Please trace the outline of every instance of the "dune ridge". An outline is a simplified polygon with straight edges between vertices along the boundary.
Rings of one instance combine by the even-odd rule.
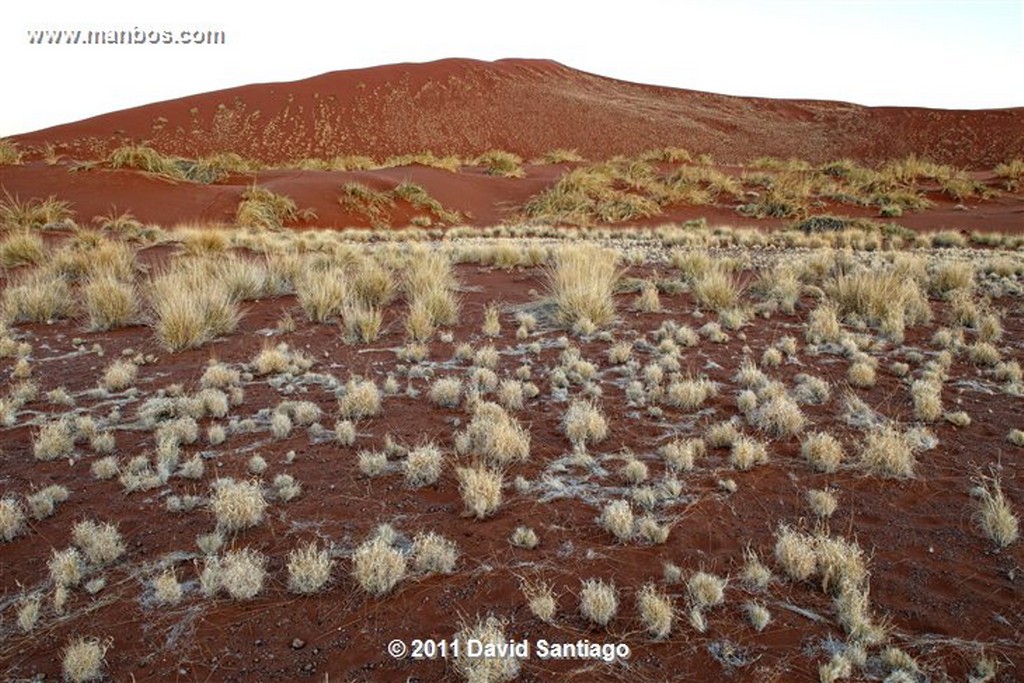
[[[123,110],[14,137],[26,149],[50,144],[63,153],[96,159],[126,141],[147,141],[163,153],[192,157],[227,151],[268,162],[362,154],[379,158],[428,150],[440,154],[475,155],[489,149],[505,149],[529,158],[560,147],[575,149],[588,158],[597,159],[666,146],[678,146],[725,161],[744,161],[762,156],[797,157],[815,162],[847,157],[866,164],[913,154],[965,168],[986,168],[1024,153],[1024,107],[994,110],[946,110],[900,107],[866,107],[843,102],[750,98],[632,83],[575,70],[553,61],[514,59],[487,62],[465,59],[450,59],[420,64],[400,64],[327,73],[300,81],[246,85]]]

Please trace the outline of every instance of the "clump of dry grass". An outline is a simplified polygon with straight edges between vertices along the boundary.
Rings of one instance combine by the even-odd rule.
[[[837,509],[838,503],[834,495],[829,491],[825,489],[812,489],[807,491],[806,498],[808,505],[813,513],[818,517],[828,519]]]
[[[389,593],[406,576],[407,564],[406,559],[402,552],[392,546],[391,539],[386,533],[376,535],[366,541],[357,548],[353,555],[352,575],[363,590],[376,597],[381,597]]]
[[[287,566],[289,577],[289,590],[295,593],[307,595],[319,592],[329,581],[334,562],[328,550],[319,548],[315,542],[309,542],[291,551],[288,556]]]
[[[720,313],[736,307],[740,299],[742,289],[737,282],[731,268],[718,262],[712,262],[714,264],[694,280],[692,289],[694,297],[700,305]]]
[[[136,379],[138,374],[138,366],[130,360],[121,358],[116,360],[106,368],[103,375],[102,384],[104,389],[109,392],[118,392],[129,388],[134,385]]]
[[[523,592],[528,602],[531,612],[542,621],[546,623],[551,623],[557,612],[557,600],[551,585],[545,582],[541,582],[536,584],[528,583],[524,584],[523,588]]]
[[[620,542],[626,542],[634,536],[634,515],[628,500],[616,500],[606,504],[601,513],[599,520],[600,525],[615,536]]]
[[[68,420],[59,419],[45,423],[35,436],[33,442],[33,452],[36,459],[43,461],[48,461],[69,456],[74,452],[75,432],[73,427]]]
[[[935,378],[914,380],[910,391],[914,407],[914,414],[917,419],[926,422],[934,422],[942,416],[942,406],[941,397],[942,383]]]
[[[68,317],[74,311],[74,299],[67,279],[58,273],[42,269],[37,269],[22,275],[11,278],[3,292],[2,304],[0,311],[11,322],[39,322],[46,323]]]
[[[727,584],[727,580],[710,573],[700,571],[693,574],[687,581],[687,594],[691,604],[694,608],[702,610],[720,605],[724,602],[724,592]]]
[[[505,683],[518,677],[520,670],[520,662],[514,655],[469,657],[465,653],[451,660],[454,670],[469,683]],[[475,624],[464,624],[455,637],[463,643],[473,640],[481,643],[483,649],[496,649],[500,646],[509,642],[504,630],[502,622],[493,615],[483,619],[478,619]]]
[[[495,403],[481,401],[476,406],[473,417],[466,429],[456,434],[455,441],[458,452],[476,455],[488,463],[500,467],[513,463],[525,461],[529,458],[531,438],[529,432],[501,406]]]
[[[35,233],[22,229],[9,235],[0,242],[0,268],[10,269],[26,265],[33,265],[41,263],[47,258],[48,251],[42,237]]]
[[[509,541],[513,546],[529,550],[536,548],[540,542],[537,534],[532,528],[521,525],[514,530],[509,539]]]
[[[979,500],[977,517],[979,525],[985,535],[1000,547],[1006,547],[1015,542],[1019,536],[1019,521],[1002,491],[999,480],[992,478],[984,478],[979,480],[973,491]]]
[[[675,615],[675,610],[670,596],[657,588],[654,584],[645,584],[637,594],[637,609],[648,632],[654,639],[663,639],[670,634]]]
[[[868,432],[860,452],[860,465],[870,472],[886,478],[908,478],[913,476],[916,463],[910,441],[906,434],[892,425],[886,425],[880,429]]]
[[[63,587],[73,587],[78,585],[81,581],[83,570],[83,561],[80,553],[77,548],[70,547],[60,551],[53,549],[47,565],[51,579],[55,585]]]
[[[674,470],[685,471],[691,471],[694,467],[697,458],[704,455],[707,447],[702,439],[678,439],[664,445],[659,451],[668,466]]]
[[[420,533],[413,540],[412,552],[414,569],[420,572],[449,574],[454,571],[459,553],[458,548],[454,541],[434,532]]]
[[[158,339],[170,352],[199,346],[220,336],[234,331],[240,319],[239,307],[222,279],[211,278],[203,269],[194,265],[182,265],[156,277],[150,283],[150,300],[154,319],[153,328]]]
[[[217,520],[218,528],[224,531],[233,532],[253,527],[262,522],[267,505],[263,490],[258,481],[245,481],[237,482],[229,478],[216,479],[211,488],[211,508]]]
[[[24,529],[24,523],[26,518],[24,510],[20,502],[12,497],[5,497],[0,500],[0,540],[7,542],[11,541],[22,533]]]
[[[754,412],[754,423],[761,430],[775,437],[783,438],[794,435],[801,431],[806,424],[806,417],[801,410],[798,403],[786,393],[780,392],[762,403]]]
[[[110,523],[100,524],[91,520],[84,520],[75,524],[72,531],[73,542],[83,551],[90,564],[101,566],[111,563],[123,555],[125,551],[125,546],[117,527]]]
[[[759,603],[753,602],[749,602],[744,605],[744,610],[750,623],[756,631],[761,632],[771,622],[771,615],[768,609]]]
[[[406,482],[411,486],[418,487],[434,484],[440,476],[443,464],[443,457],[440,449],[434,443],[428,443],[411,450],[407,456],[405,463]]]
[[[813,468],[821,472],[834,473],[841,464],[845,456],[844,450],[841,443],[833,436],[824,432],[817,432],[809,435],[804,439],[801,448],[802,455]]]
[[[90,331],[102,331],[134,324],[141,319],[140,296],[138,289],[132,282],[126,281],[111,273],[96,273],[82,287],[83,303],[88,320],[87,326]]]
[[[718,392],[717,385],[706,378],[702,377],[697,379],[680,379],[669,384],[665,391],[664,400],[669,405],[687,411],[692,411],[698,408],[707,400],[716,396]]]
[[[295,202],[291,198],[281,194],[275,193],[266,188],[253,185],[243,192],[242,199],[236,210],[236,222],[239,226],[275,230],[284,227],[285,222],[300,219],[307,219],[315,217],[315,213],[308,209],[300,211]]]
[[[750,589],[757,590],[764,590],[772,580],[772,573],[762,562],[755,551],[748,547],[744,552],[744,567],[741,574],[743,580]]]
[[[598,626],[605,627],[617,613],[619,604],[618,592],[613,582],[606,582],[600,579],[589,579],[582,582],[579,600],[580,611],[585,618]]]
[[[776,561],[785,573],[791,578],[797,581],[806,581],[813,577],[818,570],[818,560],[813,538],[797,531],[783,524],[778,530],[776,536],[776,542],[774,550]]]
[[[585,401],[575,400],[570,405],[563,416],[562,423],[562,429],[573,445],[578,448],[585,448],[587,443],[598,443],[607,437],[608,429],[606,419],[594,403]]]
[[[345,392],[339,400],[339,411],[342,417],[346,419],[355,420],[378,415],[381,409],[381,399],[379,390],[373,380],[365,380],[353,378],[346,383]]]
[[[489,469],[481,464],[473,467],[463,467],[457,468],[456,473],[460,486],[460,490],[467,513],[481,519],[491,515],[499,508],[503,497],[501,491],[503,480],[502,472]]]
[[[342,315],[346,303],[349,299],[349,287],[348,276],[344,270],[337,266],[331,266],[320,272],[308,272],[295,280],[295,292],[299,303],[309,320],[313,322],[323,323]]]
[[[741,436],[734,440],[731,446],[730,457],[731,464],[738,470],[745,471],[752,469],[756,465],[768,462],[768,455],[766,446],[759,441],[747,436]]]
[[[232,599],[239,600],[249,600],[255,597],[262,591],[266,573],[267,558],[259,552],[249,548],[228,551],[220,561],[217,576],[218,586],[227,592]]]
[[[105,656],[110,647],[109,641],[100,641],[99,639],[78,637],[67,643],[62,651],[61,660],[62,672],[65,680],[71,683],[84,683],[101,680],[104,676],[103,669],[105,662]]]
[[[67,488],[61,485],[54,484],[43,488],[28,495],[25,500],[30,514],[33,518],[39,520],[44,519],[54,514],[57,505],[67,500],[70,494]]]
[[[591,244],[583,243],[567,247],[563,247],[555,252],[552,265],[546,272],[547,289],[557,308],[557,317],[561,323],[573,326],[585,321],[597,326],[605,325],[615,317],[614,293],[621,276],[616,253]]]
[[[152,580],[152,584],[155,597],[159,605],[171,605],[176,604],[180,601],[183,594],[183,590],[178,580],[173,567],[168,567]]]

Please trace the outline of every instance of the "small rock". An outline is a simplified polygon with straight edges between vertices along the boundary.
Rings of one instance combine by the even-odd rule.
[[[304,648],[306,644],[305,641],[299,638],[295,638],[291,643],[292,649],[297,650]]]

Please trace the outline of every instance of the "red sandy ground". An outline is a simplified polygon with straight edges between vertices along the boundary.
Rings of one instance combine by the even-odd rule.
[[[409,490],[398,473],[366,480],[354,465],[358,450],[381,447],[387,434],[408,445],[433,438],[450,454],[458,410],[439,408],[421,397],[385,397],[382,416],[359,422],[356,446],[312,445],[305,428],[268,443],[266,431],[230,436],[201,483],[172,478],[166,487],[128,495],[113,481],[94,481],[87,472],[89,460],[35,462],[28,427],[3,429],[3,490],[20,493],[52,483],[65,484],[72,494],[55,515],[3,547],[2,590],[8,596],[43,579],[50,547],[67,547],[72,523],[88,517],[117,523],[128,544],[127,557],[105,572],[108,586],[94,598],[75,589],[68,607],[71,619],[44,624],[30,639],[14,634],[0,646],[0,666],[8,680],[58,676],[56,652],[70,636],[83,633],[114,637],[107,661],[114,680],[159,681],[374,680],[448,681],[458,678],[444,661],[393,660],[383,649],[392,638],[450,638],[462,617],[492,612],[508,619],[507,634],[516,638],[629,642],[633,655],[627,664],[526,662],[520,680],[706,680],[814,681],[831,639],[842,641],[829,601],[815,585],[775,582],[767,594],[752,594],[734,577],[724,606],[710,611],[708,633],[698,634],[681,619],[667,641],[652,642],[635,614],[634,593],[646,581],[660,582],[663,561],[736,577],[748,544],[770,563],[775,524],[807,519],[803,491],[832,486],[840,502],[832,533],[855,538],[870,556],[872,613],[891,626],[892,642],[911,652],[935,680],[963,680],[982,652],[1000,661],[1000,681],[1015,681],[1024,667],[1021,573],[1024,544],[997,553],[973,524],[970,476],[999,462],[1006,495],[1021,509],[1024,499],[1021,451],[1003,441],[1009,425],[1020,424],[1020,398],[981,394],[960,382],[982,377],[962,356],[953,365],[942,396],[947,409],[966,409],[974,422],[964,430],[940,422],[932,427],[941,445],[920,455],[917,478],[883,481],[847,467],[834,476],[813,472],[799,455],[799,437],[773,441],[770,463],[745,473],[730,469],[725,451],[710,451],[694,472],[682,475],[683,499],[669,509],[675,525],[665,546],[618,544],[596,524],[597,508],[572,497],[543,504],[508,487],[500,512],[484,522],[465,518],[451,464],[436,486]],[[126,417],[154,390],[178,381],[192,392],[208,358],[244,365],[265,343],[264,334],[286,310],[299,322],[296,331],[276,337],[316,359],[313,371],[384,378],[403,339],[400,304],[388,308],[383,337],[367,349],[344,345],[333,326],[307,323],[291,296],[247,304],[242,332],[198,350],[166,355],[144,327],[85,334],[77,322],[22,326],[32,343],[40,394],[62,385],[74,393],[94,386],[103,368],[125,348],[158,355],[157,364],[140,367],[140,396],[123,409]],[[292,504],[272,503],[266,523],[238,535],[232,545],[255,547],[270,557],[267,590],[251,603],[201,598],[194,583],[202,563],[178,562],[179,580],[190,581],[183,604],[160,608],[147,601],[146,574],[129,576],[125,569],[175,551],[195,552],[194,538],[215,525],[208,510],[172,515],[163,510],[164,494],[204,493],[215,476],[246,478],[245,462],[256,451],[270,463],[265,479],[286,471],[301,481],[305,493]],[[341,557],[328,591],[310,599],[287,592],[285,556],[303,540],[326,539],[349,551],[383,521],[409,537],[420,531],[435,530],[457,541],[462,554],[456,574],[404,580],[395,593],[379,600],[361,593]],[[800,364],[788,363],[768,374],[791,385],[796,372],[806,372],[833,381],[833,399],[805,409],[814,429],[828,429],[854,454],[862,434],[837,420],[847,361],[805,353],[801,325],[813,301],[804,300],[796,315],[756,321],[723,345],[704,342],[683,352],[682,365],[730,387],[746,345],[755,357],[784,334],[798,337]],[[601,405],[611,425],[609,440],[589,450],[599,456],[628,448],[649,464],[655,482],[665,469],[655,450],[674,432],[683,437],[737,413],[731,387],[710,405],[713,417],[667,408],[663,423],[629,409],[614,373],[603,375]],[[462,315],[453,344],[432,343],[430,361],[446,362],[460,341],[515,348],[514,326],[506,313],[499,339],[481,337],[482,307],[493,299],[508,308],[531,301],[543,287],[540,271],[492,271],[464,265]],[[548,347],[533,362],[541,396],[516,415],[532,431],[532,459],[507,473],[536,480],[549,461],[572,450],[558,427],[564,404],[552,404],[543,367],[556,363],[559,349]],[[890,419],[913,421],[908,391],[885,367],[912,347],[926,347],[935,325],[911,329],[906,345],[883,357],[877,386],[856,393]],[[592,577],[614,580],[620,591],[620,613],[606,631],[589,627],[576,611],[579,580]],[[632,296],[619,296],[619,337],[631,328],[648,333],[667,319],[700,326],[690,294],[663,296],[664,313],[638,315],[628,310]],[[552,580],[561,596],[554,626],[532,617],[519,590],[519,578]],[[1019,301],[998,300],[1006,330],[1004,359],[1024,361]],[[245,403],[230,414],[248,416],[285,398],[259,381],[246,387]],[[750,598],[766,602],[774,618],[764,633],[755,633],[745,622],[741,605]],[[534,527],[543,541],[536,551],[515,549],[506,540],[520,523]],[[153,448],[152,433],[118,430],[119,454]],[[336,406],[331,392],[313,390],[290,397],[316,401],[331,425]],[[102,345],[105,355],[69,353],[74,336]],[[603,363],[607,343],[576,341],[587,358]],[[711,657],[711,646],[731,647],[743,664],[729,666]],[[502,377],[530,357],[505,352],[497,369]],[[716,486],[722,477],[733,477],[740,489],[730,496]],[[542,327],[529,341],[552,340],[564,331]],[[786,609],[784,602],[818,613],[822,623]],[[47,414],[61,410],[40,399],[28,407]],[[605,486],[624,486],[612,462]],[[667,586],[682,608],[686,587]],[[462,375],[465,362],[438,373]],[[288,466],[282,456],[294,448],[298,457]],[[209,448],[200,440],[182,456]],[[933,302],[938,321],[945,306]],[[0,361],[5,376],[13,362]],[[427,381],[411,381],[422,392]]]

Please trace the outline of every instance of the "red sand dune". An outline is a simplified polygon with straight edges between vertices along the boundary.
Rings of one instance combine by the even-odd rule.
[[[125,110],[16,137],[24,147],[49,143],[78,157],[97,157],[125,140],[147,140],[163,152],[192,157],[225,150],[268,161],[359,153],[379,157],[428,150],[469,156],[496,147],[531,157],[556,148],[575,148],[591,160],[671,145],[713,154],[718,159],[741,161],[760,156],[798,157],[818,162],[847,156],[866,163],[913,154],[968,168],[988,168],[1011,157],[1024,155],[1024,108],[971,111],[887,107],[873,108],[838,102],[758,99],[636,84],[581,72],[551,61],[514,59],[492,62],[452,59],[423,64],[404,64],[334,72],[295,82],[249,85]]]

